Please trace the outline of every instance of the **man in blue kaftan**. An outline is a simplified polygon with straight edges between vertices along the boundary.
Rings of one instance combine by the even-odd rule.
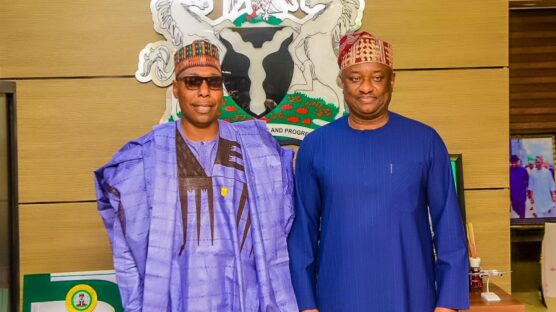
[[[510,160],[510,190],[511,208],[518,214],[521,219],[525,218],[526,214],[526,206],[527,192],[529,179],[529,175],[526,169],[521,166],[519,157],[515,155],[511,155]]]
[[[175,60],[176,68],[173,90],[180,103],[183,118],[177,122],[160,125],[144,136],[125,145],[109,163],[95,172],[99,211],[104,221],[112,244],[117,281],[126,311],[221,312],[298,311],[290,278],[287,237],[293,217],[292,153],[281,148],[267,131],[264,123],[258,121],[232,124],[216,120],[223,101],[222,78],[217,48],[206,41],[195,41],[176,52]]]
[[[309,134],[301,144],[296,161],[296,216],[289,239],[292,279],[299,307],[303,311],[338,312],[427,312],[454,311],[468,308],[469,300],[467,243],[452,176],[449,156],[439,135],[429,126],[388,111],[394,82],[392,66],[392,53],[390,45],[365,32],[346,35],[341,41],[338,61],[341,69],[340,77],[349,114]]]

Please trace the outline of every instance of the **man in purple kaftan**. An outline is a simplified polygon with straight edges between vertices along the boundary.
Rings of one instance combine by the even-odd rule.
[[[141,138],[130,142],[119,151],[108,164],[95,172],[99,210],[107,228],[114,254],[114,265],[125,311],[219,312],[298,311],[290,278],[286,240],[293,217],[292,200],[292,152],[281,148],[267,131],[264,123],[258,121],[232,124],[217,120],[218,111],[223,101],[222,80],[217,48],[207,41],[195,41],[177,52],[175,57],[176,69],[173,90],[180,103],[182,117],[181,121],[161,125]]]

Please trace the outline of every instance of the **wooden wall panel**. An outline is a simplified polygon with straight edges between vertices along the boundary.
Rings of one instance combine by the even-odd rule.
[[[147,43],[157,41],[161,37],[154,31],[149,5],[150,1],[120,1],[100,0],[96,1],[78,0],[73,1],[63,0],[45,1],[20,0],[16,1],[2,1],[0,13],[0,77],[53,77],[113,75],[133,75],[136,70],[139,52]]]
[[[512,134],[545,133],[552,133],[556,132],[556,86],[556,8],[537,10],[511,10],[509,21],[510,32],[509,49],[510,73],[510,130]]]
[[[435,128],[443,138],[450,153],[463,153],[465,188],[485,188],[508,187],[508,157],[507,152],[509,148],[508,135],[508,69],[484,69],[480,70],[413,71],[401,72],[397,74],[393,97],[390,109],[421,121]]]
[[[95,270],[107,270],[113,268],[112,258],[109,240],[95,203],[72,203],[64,204],[20,205],[20,271],[22,275],[34,273],[69,272]]]
[[[164,90],[150,85],[143,85],[130,79],[58,80],[22,81],[19,87],[19,111],[20,201],[24,203],[35,202],[88,200],[94,199],[92,171],[109,160],[111,156],[126,142],[145,133],[157,122],[164,110]],[[507,110],[507,71],[503,69],[496,70],[412,71],[398,73],[394,97],[391,106],[392,110],[427,123],[436,128],[446,141],[450,152],[464,154],[464,175],[466,188],[507,187],[506,151],[508,147]],[[473,88],[460,88],[473,83]]]
[[[509,224],[510,220],[509,207],[509,189],[501,190],[465,190],[467,222],[473,223],[478,253],[481,258],[481,264],[484,269],[496,269],[502,272],[507,272],[503,278],[493,277],[491,281],[510,293],[511,289],[510,242],[510,231]]]
[[[363,21],[363,29],[373,32],[380,37],[392,43],[394,51],[394,67],[399,68],[437,68],[495,66],[507,66],[508,62],[507,50],[508,40],[508,2],[503,0],[488,0],[452,1],[402,0],[394,2],[387,0],[366,1],[366,9]]]
[[[21,241],[21,274],[48,272],[59,272],[112,269],[112,258],[108,238],[96,209],[96,203],[74,203],[65,204],[20,205]],[[509,190],[470,190],[466,191],[467,219],[474,224],[478,250],[485,268],[494,268],[506,272],[510,271],[509,262],[510,252],[509,235]],[[493,282],[510,292],[510,276],[508,275],[502,279]]]
[[[146,132],[157,123],[165,108],[165,91],[150,84],[143,85],[131,78],[136,69],[139,51],[148,43],[163,39],[153,30],[149,1],[67,0],[39,1],[5,1],[0,8],[0,78],[33,78],[18,80],[19,190],[20,205],[21,275],[29,273],[111,269],[112,261],[107,237],[93,202],[75,203],[94,199],[92,171],[106,162],[125,142]],[[508,142],[508,70],[499,67],[508,67],[508,3],[503,0],[470,0],[465,2],[416,0],[367,0],[362,27],[393,43],[396,69],[417,69],[399,72],[391,109],[429,124],[438,130],[452,153],[463,153],[466,194],[467,219],[475,224],[478,246],[484,267],[510,271],[507,158]],[[509,292],[511,276],[495,282]]]
[[[0,14],[0,29],[7,30],[0,33],[0,77],[60,77],[122,75],[133,75],[136,69],[139,51],[148,43],[163,39],[153,29],[149,1],[87,1],[83,0],[73,1],[61,0],[47,1],[20,0],[4,2]],[[498,66],[507,66],[507,0],[473,0],[462,2],[449,1],[445,2],[422,0],[405,0],[399,1],[377,0],[367,1],[363,22],[363,29],[371,31],[394,44],[396,68],[432,68]]]
[[[112,155],[129,140],[139,137],[151,129],[157,123],[165,109],[164,98],[165,90],[149,84],[143,85],[131,78],[115,79],[27,80],[18,82],[18,108],[19,194],[19,199],[21,203],[73,201],[94,199],[93,180],[93,170],[109,161]]]

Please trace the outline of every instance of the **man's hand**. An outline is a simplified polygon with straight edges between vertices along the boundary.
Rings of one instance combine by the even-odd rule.
[[[453,309],[440,307],[436,307],[438,308],[435,308],[434,312],[456,312],[459,310]]]

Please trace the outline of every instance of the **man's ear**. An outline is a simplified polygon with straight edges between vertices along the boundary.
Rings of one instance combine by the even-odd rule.
[[[394,87],[395,83],[396,73],[393,71],[392,70],[390,82],[391,86],[390,86],[392,90]]]
[[[179,83],[175,80],[174,79],[172,89],[174,97],[177,99],[178,99],[178,87],[177,83]]]
[[[343,74],[339,73],[336,79],[337,84],[342,90],[343,88],[343,86],[342,75]]]

